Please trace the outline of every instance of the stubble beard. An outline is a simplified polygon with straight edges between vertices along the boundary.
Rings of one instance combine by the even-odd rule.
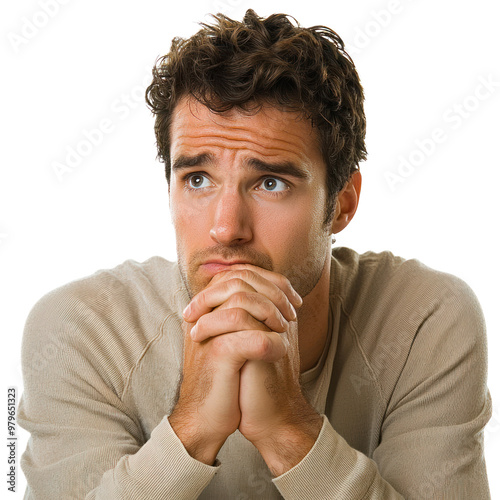
[[[306,257],[284,269],[275,269],[270,256],[257,252],[249,247],[221,247],[205,249],[195,252],[186,263],[185,253],[177,246],[178,263],[181,277],[190,299],[207,287],[212,278],[201,276],[199,270],[200,265],[209,258],[214,258],[246,260],[257,266],[283,275],[289,280],[292,286],[303,299],[316,287],[321,277],[324,269],[327,246],[323,243],[322,238],[318,238],[313,245],[314,251],[309,252]],[[296,260],[290,256],[290,261]]]

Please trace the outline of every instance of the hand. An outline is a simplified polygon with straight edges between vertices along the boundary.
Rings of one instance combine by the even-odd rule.
[[[300,385],[300,362],[298,322],[294,320],[289,322],[288,327],[282,336],[288,347],[286,354],[273,362],[249,359],[240,370],[240,389],[239,402],[241,413],[239,431],[256,446],[274,475],[280,475],[301,461],[313,446],[322,427],[322,418],[304,397]],[[290,286],[286,279],[280,286],[285,289]],[[255,271],[264,273],[264,269]]]
[[[238,402],[239,388],[239,371],[248,359],[274,361],[282,357],[286,351],[286,344],[276,331],[286,331],[288,320],[296,317],[295,310],[284,292],[277,286],[247,268],[256,266],[239,265],[214,276],[207,288],[195,296],[184,313],[185,324],[184,367],[179,400],[169,419],[172,427],[190,455],[206,463],[213,463],[218,451],[228,436],[238,428],[241,415]],[[289,286],[287,290],[296,304],[301,302]],[[272,300],[278,303],[281,309],[277,309]]]
[[[321,428],[322,419],[303,397],[299,384],[300,361],[295,307],[299,307],[302,301],[283,276],[252,266],[241,265],[247,271],[242,273],[240,269],[232,269],[216,275],[207,288],[193,300],[190,320],[197,320],[197,324],[192,333],[197,342],[214,341],[232,335],[244,336],[248,341],[260,344],[261,355],[248,359],[241,369],[239,402],[241,411],[240,432],[258,447],[264,457],[269,456],[270,462],[275,459],[266,451],[275,448],[276,438],[291,442],[300,454],[291,453],[287,463],[288,468],[296,464],[311,448]],[[279,331],[282,345],[288,347],[288,353],[273,344]],[[282,353],[275,356],[276,349]]]
[[[322,418],[303,396],[300,385],[300,362],[298,344],[298,331],[297,322],[293,321],[287,333],[289,345],[287,355],[273,363],[258,361],[247,361],[240,371],[240,392],[239,401],[241,416],[239,430],[259,451],[274,476],[279,476],[299,463],[307,454],[313,446],[322,428]]]
[[[272,362],[284,356],[287,339],[277,334],[287,330],[289,322],[297,319],[295,308],[302,304],[302,300],[292,287],[288,280],[279,274],[246,264],[232,265],[230,270],[220,272],[214,276],[207,287],[195,296],[184,313],[185,320],[197,322],[191,333],[193,340],[200,342],[227,333],[238,333],[238,337],[249,339],[252,343],[261,344],[262,355],[255,358]]]
[[[242,368],[240,374],[240,384],[239,405],[242,416],[239,426],[240,432],[250,441],[256,445],[260,442],[266,442],[275,436],[278,431],[299,423],[302,419],[293,415],[303,413],[305,400],[302,394],[299,380],[300,372],[300,361],[298,345],[298,332],[297,321],[292,321],[283,336],[287,338],[288,349],[286,355],[272,363],[261,361],[248,361]]]
[[[233,433],[238,427],[241,415],[238,402],[239,388],[239,370],[245,361],[244,358],[231,357],[225,348],[230,343],[195,343],[191,338],[192,323],[184,323],[184,356],[183,375],[178,402],[169,417],[170,424],[189,454],[194,458],[209,465],[213,464],[218,452],[229,435]]]

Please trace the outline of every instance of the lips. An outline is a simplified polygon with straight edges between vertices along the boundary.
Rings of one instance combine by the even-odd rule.
[[[251,263],[247,261],[237,260],[232,261],[216,260],[211,260],[213,261],[208,261],[203,264],[215,264],[224,265],[228,266],[238,264],[251,264]]]
[[[202,269],[210,274],[215,274],[219,272],[227,270],[231,268],[231,266],[239,264],[251,264],[246,261],[232,261],[214,260],[212,261],[208,261],[204,263],[200,266]]]

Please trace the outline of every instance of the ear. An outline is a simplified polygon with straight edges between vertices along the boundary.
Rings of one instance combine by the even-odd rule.
[[[351,176],[349,180],[338,194],[335,206],[335,212],[331,227],[331,233],[337,233],[343,230],[353,218],[358,206],[361,189],[362,179],[361,173],[359,171],[355,171]]]

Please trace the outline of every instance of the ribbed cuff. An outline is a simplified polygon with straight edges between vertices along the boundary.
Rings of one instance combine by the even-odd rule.
[[[323,425],[315,443],[307,455],[295,466],[283,474],[271,480],[285,499],[302,500],[335,498],[336,500],[362,498],[372,483],[377,472],[375,463],[367,457],[350,446],[332,427],[327,417],[323,414]]]
[[[148,495],[143,498],[151,500],[170,498],[181,500],[191,500],[198,497],[214,476],[220,467],[220,463],[217,459],[214,466],[207,465],[190,456],[173,430],[166,415],[152,432],[150,440],[134,455],[130,456],[128,462],[128,471],[133,482],[140,487],[141,492]]]

